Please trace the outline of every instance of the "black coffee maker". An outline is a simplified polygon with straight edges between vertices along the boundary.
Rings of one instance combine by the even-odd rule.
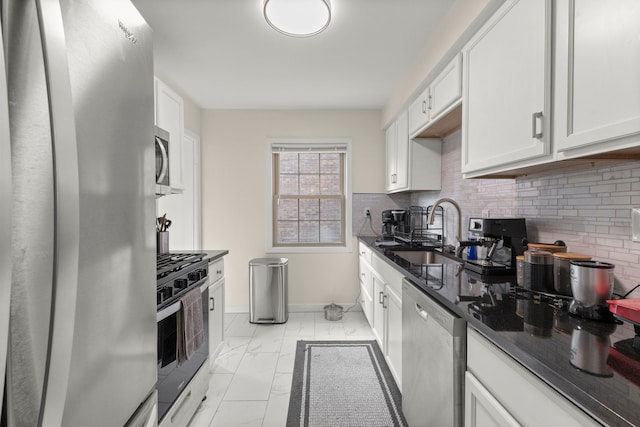
[[[486,254],[482,259],[465,261],[465,268],[483,275],[516,275],[516,256],[524,254],[524,246],[527,237],[525,219],[521,218],[470,218],[468,231],[475,237],[475,241],[460,242],[461,246],[486,246]]]
[[[398,209],[393,210],[386,210],[382,211],[382,236],[385,238],[392,238],[396,236],[396,233],[405,232],[405,229],[408,225],[408,214],[406,210]]]

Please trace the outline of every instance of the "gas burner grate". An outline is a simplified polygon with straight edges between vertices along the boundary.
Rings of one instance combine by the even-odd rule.
[[[201,261],[207,254],[202,253],[167,253],[163,254],[157,254],[157,279],[165,277],[171,273],[182,269],[195,262]]]

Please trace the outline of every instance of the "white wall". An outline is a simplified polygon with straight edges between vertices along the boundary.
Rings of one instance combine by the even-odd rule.
[[[382,126],[384,127],[395,118],[398,114],[423,87],[426,79],[433,73],[437,73],[437,67],[448,53],[453,54],[450,50],[460,50],[462,39],[469,36],[480,21],[504,0],[457,0],[440,24],[433,37],[425,41],[425,46],[421,52],[416,52],[417,60],[406,76],[397,86],[383,109],[382,120]]]
[[[380,110],[204,110],[202,116],[202,193],[203,249],[227,249],[231,252],[225,257],[226,293],[227,311],[248,310],[248,263],[252,258],[267,257],[284,257],[289,259],[289,301],[291,310],[318,309],[332,302],[348,305],[354,303],[358,294],[357,255],[355,240],[353,253],[329,254],[265,254],[265,178],[265,140],[272,137],[333,138],[352,138],[353,193],[384,193],[384,135],[380,127]]]

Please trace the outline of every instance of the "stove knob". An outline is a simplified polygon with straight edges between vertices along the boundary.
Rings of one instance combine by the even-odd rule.
[[[177,289],[183,289],[187,287],[188,285],[188,280],[183,278],[179,279],[176,279],[174,283],[174,287]]]
[[[173,296],[173,288],[166,286],[163,287],[157,291],[157,304],[160,304]]]

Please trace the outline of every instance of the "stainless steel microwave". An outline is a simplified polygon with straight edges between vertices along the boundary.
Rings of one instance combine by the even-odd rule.
[[[169,149],[169,133],[155,125],[155,161],[156,183],[157,188],[156,193],[161,189],[166,191],[159,191],[162,193],[168,192],[170,189]]]

